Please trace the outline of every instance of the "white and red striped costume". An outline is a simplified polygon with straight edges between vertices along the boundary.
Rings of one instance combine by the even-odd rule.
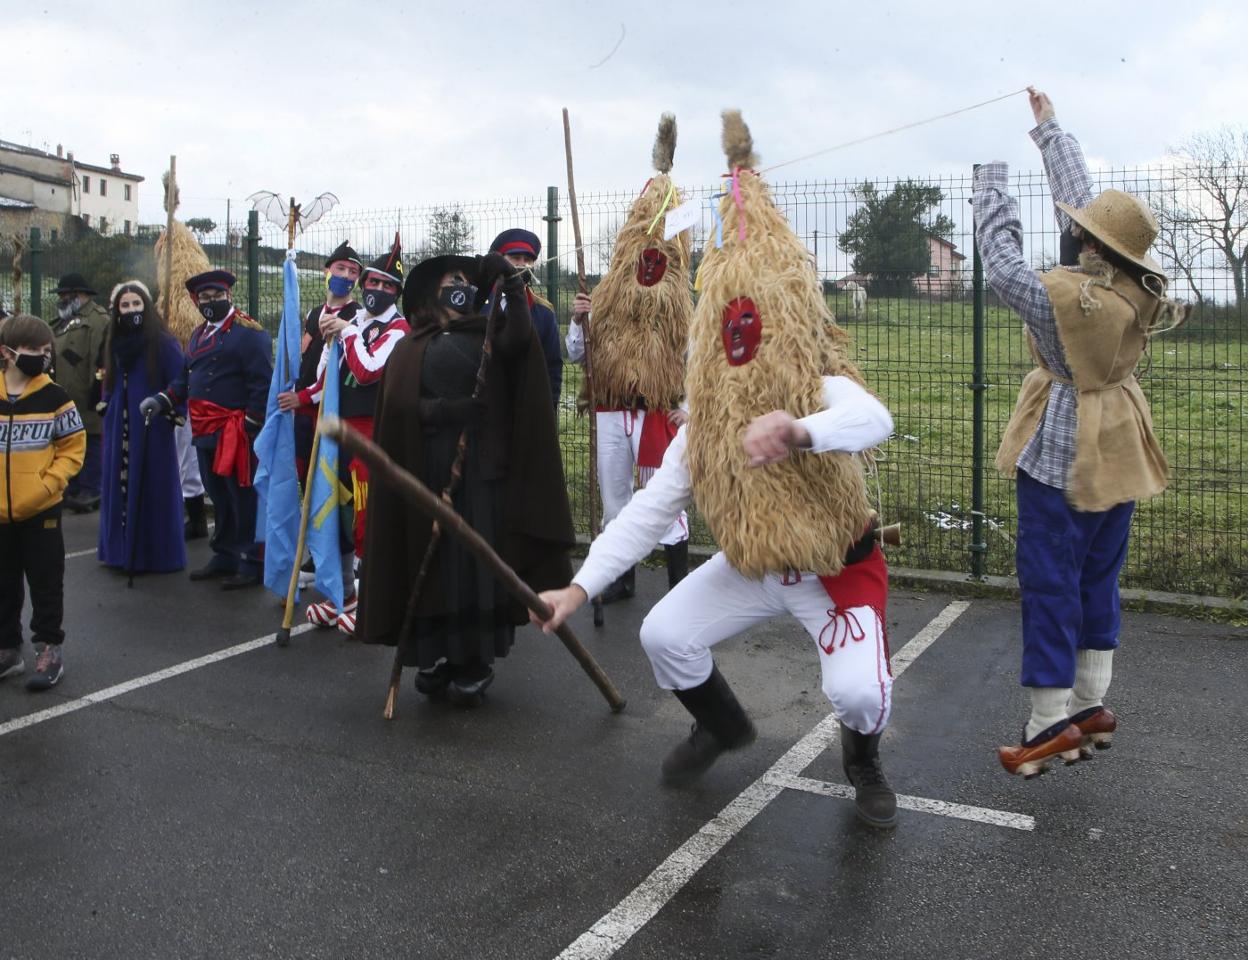
[[[650,611],[641,627],[641,640],[660,688],[685,691],[705,683],[713,670],[711,647],[761,621],[787,612],[800,621],[817,645],[824,693],[845,725],[864,734],[879,733],[886,725],[891,709],[891,677],[883,616],[887,589],[885,565],[877,545],[871,555],[833,578],[800,571],[770,574],[756,581],[739,574],[721,551],[682,580]],[[668,527],[692,500],[692,483],[686,459],[686,427],[681,427],[665,454],[661,467],[592,545],[589,555],[573,580],[591,597],[598,595],[618,575],[645,556]],[[823,378],[824,410],[799,420],[811,436],[813,446],[792,456],[814,456],[830,451],[856,453],[879,444],[891,434],[894,425],[886,408],[864,388],[845,376]]]

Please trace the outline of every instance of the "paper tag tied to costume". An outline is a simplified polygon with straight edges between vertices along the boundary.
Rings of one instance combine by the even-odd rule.
[[[667,212],[664,222],[664,240],[670,240],[680,233],[693,227],[698,223],[700,215],[700,204],[696,201],[689,201]]]

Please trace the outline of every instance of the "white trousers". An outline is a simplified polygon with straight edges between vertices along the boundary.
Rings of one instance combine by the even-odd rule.
[[[631,499],[634,489],[634,476],[646,410],[613,410],[596,413],[597,435],[598,480],[603,507],[603,522],[604,526],[615,518]],[[673,545],[689,539],[688,517],[683,511],[659,540],[664,545]],[[641,468],[636,470],[639,480],[637,487],[644,487],[649,475],[657,468]]]
[[[769,575],[760,581],[748,579],[730,565],[723,553],[717,553],[673,588],[652,609],[641,626],[641,642],[653,668],[658,685],[665,690],[685,690],[699,685],[709,679],[713,665],[710,647],[758,623],[785,612],[795,616],[815,642],[822,675],[822,689],[839,719],[852,729],[865,734],[877,733],[886,726],[891,709],[891,677],[883,627],[873,608],[865,605],[837,611],[820,581],[812,574]]]
[[[204,490],[199,469],[197,453],[192,444],[192,430],[188,416],[185,423],[175,428],[174,433],[180,468],[182,485],[182,495],[184,499],[204,495]]]

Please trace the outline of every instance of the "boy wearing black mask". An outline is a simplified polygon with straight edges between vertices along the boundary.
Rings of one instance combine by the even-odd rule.
[[[38,317],[20,314],[0,321],[0,363],[3,367],[4,392],[0,396],[0,576],[0,679],[22,673],[26,667],[21,655],[21,613],[24,601],[24,581],[30,586],[32,639],[38,653],[35,671],[27,683],[28,690],[47,690],[62,677],[64,543],[61,522],[61,501],[68,482],[82,468],[87,442],[80,414],[65,390],[49,378],[53,333]]]
[[[397,233],[390,250],[367,266],[361,275],[362,307],[347,319],[341,314],[322,314],[319,330],[327,343],[337,336],[342,346],[336,375],[339,379],[339,408],[337,414],[366,436],[372,437],[376,396],[382,373],[395,345],[411,330],[395,303],[404,277],[400,239]],[[347,464],[343,482],[353,493],[352,507],[343,510],[342,566],[344,602],[341,612],[329,600],[309,605],[306,616],[311,624],[337,628],[348,635],[354,635],[357,605],[353,557],[362,555],[368,492],[367,466],[353,457]],[[327,372],[329,353],[322,352],[315,382],[301,390],[280,393],[277,400],[282,411],[318,405]]]

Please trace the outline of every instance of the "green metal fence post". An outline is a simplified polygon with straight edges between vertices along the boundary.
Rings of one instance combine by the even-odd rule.
[[[248,287],[248,313],[254,319],[259,319],[259,245],[260,239],[259,230],[258,211],[252,209],[248,214],[248,230],[246,240]]]
[[[973,579],[980,580],[984,578],[987,547],[985,540],[985,415],[987,383],[985,365],[986,341],[983,265],[977,238],[977,230],[973,229],[972,289],[973,293],[973,381],[969,386],[973,395],[972,511],[971,575]]]
[[[30,268],[29,275],[30,281],[29,312],[36,316],[42,316],[42,259],[41,234],[40,228],[31,226],[29,234]]]
[[[558,187],[548,185],[547,196],[547,214],[543,219],[547,224],[547,250],[546,279],[548,296],[555,309],[557,317],[559,312],[558,289],[559,266],[557,261],[558,253],[558,222],[562,219],[558,215]]]

